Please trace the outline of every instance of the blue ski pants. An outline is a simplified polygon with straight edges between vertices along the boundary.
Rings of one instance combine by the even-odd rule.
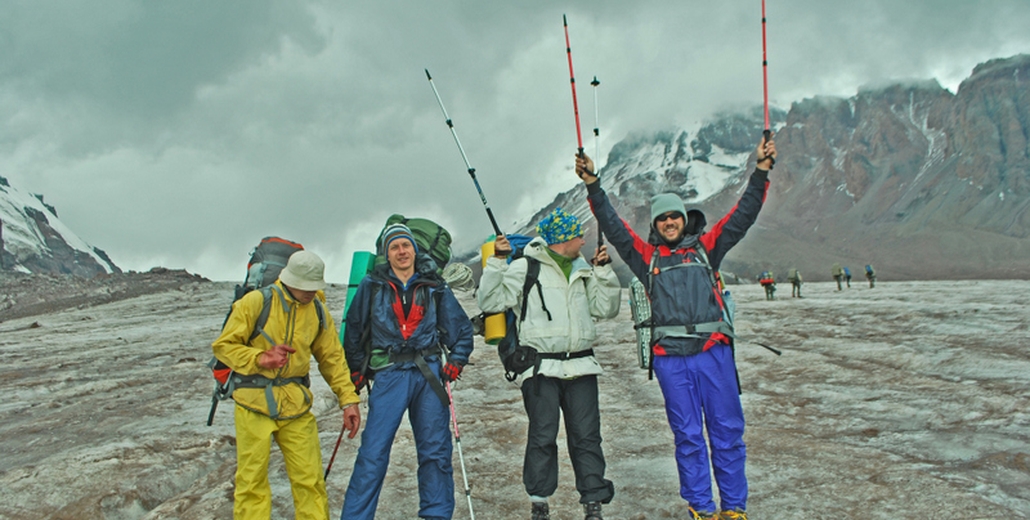
[[[420,371],[413,367],[383,370],[377,373],[369,393],[369,408],[366,423],[342,509],[341,520],[373,520],[389,463],[389,457],[396,432],[406,411],[412,428],[418,459],[419,517],[430,519],[452,519],[455,504],[449,407],[443,404]],[[430,368],[438,376],[440,368],[439,362],[430,362]]]
[[[667,417],[674,436],[681,495],[694,509],[715,512],[709,465],[709,453],[703,433],[706,427],[711,447],[711,463],[718,488],[723,510],[746,509],[747,483],[745,472],[746,449],[743,439],[745,425],[731,346],[719,344],[704,352],[691,356],[655,356],[654,371],[664,395]]]

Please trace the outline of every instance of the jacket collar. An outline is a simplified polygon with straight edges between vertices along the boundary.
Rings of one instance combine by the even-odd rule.
[[[541,262],[541,263],[550,265],[560,270],[560,267],[547,251],[548,246],[543,238],[539,237],[535,237],[524,247],[524,256],[531,257]],[[572,273],[570,276],[570,282],[575,273],[581,270],[590,270],[590,265],[581,255],[572,261]]]

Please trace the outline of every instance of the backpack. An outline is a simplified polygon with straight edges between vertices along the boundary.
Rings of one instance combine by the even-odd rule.
[[[247,266],[247,272],[243,285],[236,285],[234,302],[252,290],[257,289],[273,284],[278,278],[281,271],[286,265],[290,256],[294,253],[304,249],[301,244],[278,237],[264,237],[252,253]]]
[[[520,306],[517,314],[515,308],[510,308],[505,311],[506,334],[498,343],[498,354],[505,370],[505,378],[513,383],[521,373],[531,368],[537,367],[537,354],[535,349],[526,346],[520,345],[518,335],[518,326],[525,320],[528,297],[535,285],[543,308],[550,320],[550,314],[543,299],[542,287],[539,281],[540,261],[524,255],[524,248],[533,238],[523,235],[514,234],[506,236],[512,248],[512,253],[508,258],[509,264],[516,259],[524,257],[527,262],[527,271],[525,280],[523,285]]]
[[[646,286],[645,298],[631,298],[631,305],[642,307],[646,305],[646,309],[634,310],[634,315],[644,317],[643,321],[639,321],[634,324],[634,329],[648,328],[651,333],[644,335],[638,334],[638,341],[643,341],[644,337],[648,342],[648,358],[646,366],[643,362],[643,345],[638,346],[641,352],[641,368],[648,369],[648,380],[653,379],[654,346],[651,341],[655,334],[655,325],[651,318],[649,297],[653,289],[653,277],[661,271],[683,266],[673,266],[662,268],[657,268],[657,261],[660,253],[656,247],[650,260]],[[735,303],[729,290],[723,290],[723,285],[721,273],[713,269],[704,246],[699,242],[693,247],[707,271],[710,281],[720,296],[718,301],[723,315],[723,320],[728,329],[719,322],[696,324],[697,330],[701,332],[701,327],[714,326],[715,330],[708,332],[719,332],[735,340],[735,331],[733,323],[735,312]],[[645,282],[637,280],[643,286]]]
[[[776,283],[772,275],[769,271],[763,271],[760,276],[760,284],[763,286],[772,285]]]
[[[871,265],[867,265],[866,264],[865,269],[867,276],[870,276],[874,274],[874,271],[872,266]]]
[[[411,231],[419,251],[419,255],[426,254],[435,261],[438,273],[440,273],[450,260],[451,256],[451,235],[446,229],[431,220],[422,218],[407,218],[399,214],[393,214],[387,220],[384,226],[383,231],[391,225],[400,223],[406,225]],[[382,265],[387,263],[387,256],[381,245],[382,230],[376,242],[376,256],[375,265]]]
[[[251,255],[244,283],[235,286],[233,304],[252,290],[260,290],[264,301],[262,310],[256,321],[248,343],[258,336],[265,334],[263,329],[270,314],[273,285],[292,254],[303,249],[301,244],[277,237],[264,237]],[[263,383],[256,378],[267,379],[260,376],[244,376],[236,374],[232,369],[213,356],[208,365],[216,382],[207,423],[211,427],[218,402],[230,398],[235,388],[251,386]],[[320,300],[315,297],[316,311],[321,329],[325,329],[326,313]],[[231,305],[222,324],[223,330],[232,312]],[[306,385],[307,381],[296,381]],[[275,343],[266,335],[269,342]]]
[[[797,269],[790,269],[788,272],[788,280],[792,282],[797,282],[801,281],[801,278]]]

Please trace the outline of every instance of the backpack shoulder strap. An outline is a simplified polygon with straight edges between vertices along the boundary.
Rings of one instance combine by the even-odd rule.
[[[360,368],[360,373],[365,374],[369,366],[372,352],[371,331],[371,326],[372,322],[371,315],[372,308],[381,286],[379,283],[372,283],[370,288],[371,292],[369,299],[369,307],[370,315],[366,322],[360,339],[360,343],[365,355]]]
[[[718,290],[719,289],[718,280],[718,275],[713,268],[709,260],[707,252],[702,243],[699,240],[695,249],[702,260],[708,272],[710,280],[712,283],[714,288]]]
[[[248,342],[254,339],[259,335],[263,335],[272,344],[276,343],[264,332],[264,327],[269,317],[272,301],[272,286],[267,286],[260,289],[263,299],[262,309],[256,321]]]
[[[527,266],[527,271],[525,280],[523,286],[519,320],[521,322],[525,320],[529,292],[535,286],[537,289],[542,308],[547,315],[549,321],[553,320],[551,314],[547,308],[544,299],[541,285],[539,281],[540,265],[540,261],[530,257],[526,256]]]

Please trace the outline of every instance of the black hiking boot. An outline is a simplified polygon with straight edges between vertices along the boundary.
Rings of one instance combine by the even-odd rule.
[[[531,520],[550,520],[548,502],[532,502]]]
[[[602,507],[600,502],[590,502],[583,505],[585,514],[585,520],[603,520],[602,513],[601,514]]]

